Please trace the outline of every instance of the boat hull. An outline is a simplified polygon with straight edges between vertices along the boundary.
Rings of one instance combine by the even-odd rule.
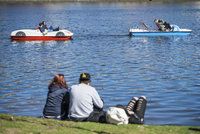
[[[187,29],[183,29],[179,31],[165,31],[167,32],[163,31],[153,31],[138,29],[130,29],[129,32],[130,35],[133,36],[180,36],[189,35],[191,32],[191,30]]]
[[[63,39],[63,41],[67,40],[71,40],[73,35],[74,34],[67,30],[51,31],[47,31],[44,33],[41,32],[37,29],[24,29],[20,30],[17,30],[12,32],[10,38],[11,36],[11,40],[20,41],[45,41],[58,40],[62,41]]]
[[[72,40],[72,36],[57,37],[55,36],[11,36],[11,40],[18,41],[48,41],[57,40],[61,41]]]

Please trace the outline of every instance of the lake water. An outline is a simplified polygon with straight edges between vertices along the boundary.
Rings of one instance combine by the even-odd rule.
[[[165,124],[188,125],[200,126],[200,25],[200,2],[192,2],[188,3],[176,3],[172,4],[152,3],[57,3],[35,4],[0,4],[0,113],[7,113],[16,115],[37,116],[42,115],[42,111],[46,100],[47,91],[47,87],[54,74],[59,73],[64,73],[70,86],[77,83],[80,72],[89,72],[92,76],[92,84],[103,98],[105,102],[105,109],[116,104],[127,104],[131,97],[145,95],[148,99],[148,103],[145,117],[146,121],[145,124]],[[29,28],[35,28],[41,20],[45,20],[48,25],[59,26],[62,28],[66,28],[74,33],[74,39],[71,41],[27,42],[11,42],[9,38],[11,31],[18,29]],[[156,37],[129,37],[128,34],[129,27],[138,27],[140,21],[145,22],[151,30],[155,28],[153,21],[156,18],[161,18],[178,25],[183,28],[188,28],[193,30],[192,34],[188,36]]]

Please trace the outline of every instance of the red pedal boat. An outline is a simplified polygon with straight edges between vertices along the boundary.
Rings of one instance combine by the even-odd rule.
[[[11,33],[11,39],[17,41],[41,41],[58,40],[71,40],[73,35],[73,33],[67,30],[50,31],[45,31],[47,32],[43,33],[38,29],[22,29],[20,30],[16,30],[12,32]]]

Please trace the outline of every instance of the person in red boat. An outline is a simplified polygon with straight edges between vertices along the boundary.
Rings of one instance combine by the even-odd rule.
[[[43,22],[39,23],[39,27],[38,27],[41,33],[46,34],[47,34],[48,30],[47,26],[45,21],[41,21]]]

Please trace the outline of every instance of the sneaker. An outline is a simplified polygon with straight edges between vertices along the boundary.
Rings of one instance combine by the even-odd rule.
[[[138,100],[137,102],[135,111],[136,113],[140,118],[144,118],[144,116],[146,108],[147,101],[145,96],[141,96]]]
[[[138,97],[133,97],[128,104],[126,108],[127,111],[132,111],[132,113],[136,105],[136,103],[138,99]]]

